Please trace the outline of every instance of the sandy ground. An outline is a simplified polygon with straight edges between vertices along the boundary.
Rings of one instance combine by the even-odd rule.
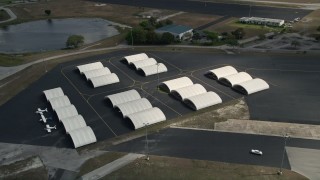
[[[292,137],[311,139],[319,139],[320,141],[320,126],[316,125],[301,124],[287,123],[273,122],[265,121],[245,120],[231,119],[229,120],[224,122],[216,123],[215,126],[215,130],[220,131],[235,132],[239,133],[258,134],[276,136],[282,136],[286,133]]]

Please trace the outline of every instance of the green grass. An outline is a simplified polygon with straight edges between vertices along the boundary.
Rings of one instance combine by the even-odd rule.
[[[24,63],[24,59],[23,59],[22,55],[14,55],[0,54],[0,66],[4,66],[7,67],[20,65]]]
[[[120,158],[126,154],[127,153],[115,152],[108,152],[101,155],[91,159],[87,160],[80,168],[80,170],[78,174],[78,177],[82,177],[81,176],[90,172],[111,162],[115,160]]]

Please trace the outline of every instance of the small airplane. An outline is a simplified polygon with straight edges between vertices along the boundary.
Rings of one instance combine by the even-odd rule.
[[[53,129],[56,129],[56,125],[55,125],[51,127],[51,126],[47,124],[45,130],[49,133],[51,133]]]
[[[46,107],[43,111],[41,108],[37,108],[37,111],[34,113],[37,113],[41,115],[45,112],[49,112],[48,111]]]
[[[43,121],[44,123],[48,122],[46,121],[52,118],[51,117],[47,118],[42,114],[39,115],[41,115],[41,119],[38,121]]]

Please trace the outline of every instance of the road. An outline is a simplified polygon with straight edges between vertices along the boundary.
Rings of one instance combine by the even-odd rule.
[[[284,140],[282,137],[278,137],[255,135],[228,133],[209,131],[196,130],[176,129],[172,129],[161,130],[159,133],[148,135],[149,154],[155,155],[176,157],[193,159],[217,161],[232,163],[259,165],[274,167],[280,167],[284,144]],[[113,147],[107,150],[139,153],[146,153],[145,143],[146,144],[145,136]],[[297,139],[293,138],[287,141],[287,146],[320,149],[320,141]],[[263,155],[259,156],[253,155],[248,152],[252,149],[258,149],[263,151]],[[290,169],[290,167],[287,156],[285,154],[284,163],[284,168]]]

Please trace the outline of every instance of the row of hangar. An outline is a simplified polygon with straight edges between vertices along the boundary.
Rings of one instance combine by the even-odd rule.
[[[63,90],[59,87],[58,87],[56,88],[55,88],[43,91],[44,94],[47,100],[50,104],[53,110],[56,114],[59,120],[63,125],[67,134],[69,134],[73,142],[75,148],[76,148],[89,144],[93,143],[97,141],[96,137],[93,131],[89,125],[88,127],[82,115],[80,115],[75,107],[70,101],[68,97],[64,94]]]
[[[90,63],[82,65],[77,66],[78,71],[79,69],[80,74],[85,76],[86,80],[90,82],[93,86],[95,88],[103,86],[120,82],[119,78],[118,78],[117,74],[111,72],[109,68],[104,66],[101,62],[93,62],[95,63]],[[161,73],[166,72],[168,71],[167,67],[162,63],[158,63],[154,58],[150,58],[144,53],[140,53],[142,54],[137,54],[129,56],[125,56],[123,59],[129,66],[133,66],[137,71],[141,71],[142,72],[144,76],[148,76]]]
[[[254,78],[246,72],[238,72],[234,67],[230,66],[226,66],[219,68],[211,70],[210,70],[205,74],[208,76],[236,90],[242,93],[247,95],[255,93],[264,90],[269,89],[269,86],[267,82],[262,79],[258,78]]]

